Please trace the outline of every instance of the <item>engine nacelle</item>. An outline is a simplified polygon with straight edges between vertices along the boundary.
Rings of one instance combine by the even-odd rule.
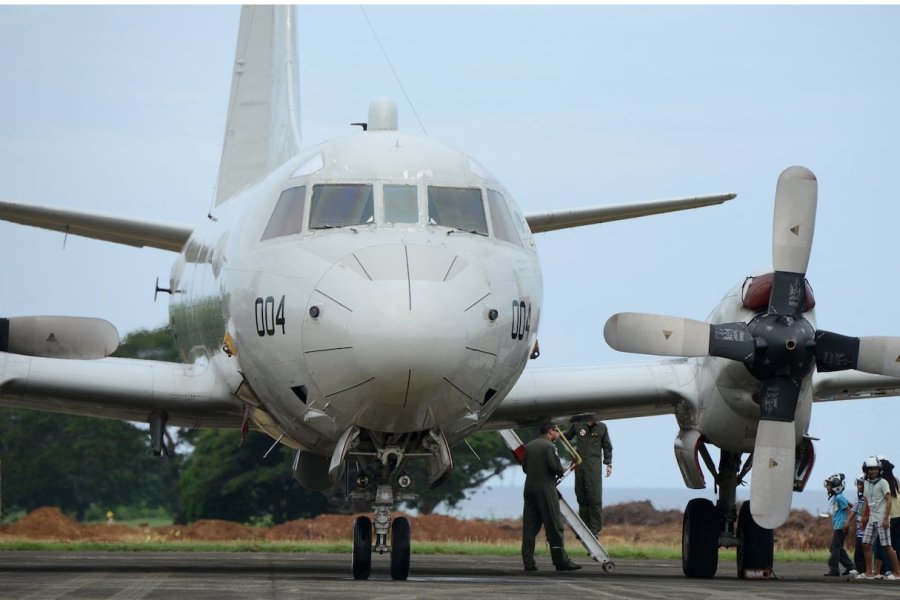
[[[58,316],[27,316],[0,319],[0,351],[35,357],[71,359],[99,359],[107,357],[115,351],[119,342],[119,336],[115,327],[107,321],[93,318]]]

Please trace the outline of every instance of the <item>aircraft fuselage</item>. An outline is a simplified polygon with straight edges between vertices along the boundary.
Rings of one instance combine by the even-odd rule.
[[[506,190],[475,162],[462,153],[425,138],[392,130],[362,132],[310,149],[218,209],[209,222],[194,233],[172,271],[170,315],[182,353],[191,360],[205,359],[234,378],[239,373],[244,380],[240,396],[248,402],[256,425],[290,445],[329,453],[349,426],[390,433],[440,430],[452,445],[482,424],[516,381],[535,343],[542,296],[542,279],[534,243],[523,216]]]

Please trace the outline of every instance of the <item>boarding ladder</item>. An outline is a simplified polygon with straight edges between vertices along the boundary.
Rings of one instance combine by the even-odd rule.
[[[581,519],[577,511],[573,509],[557,489],[562,517],[574,532],[577,538],[593,560],[599,562],[605,572],[613,572],[615,565],[608,553]],[[513,429],[505,429],[497,431],[512,452],[517,462],[521,465],[524,457],[524,444]],[[568,468],[566,474],[573,469]]]

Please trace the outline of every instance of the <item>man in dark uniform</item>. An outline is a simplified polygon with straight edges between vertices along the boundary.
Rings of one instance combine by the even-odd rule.
[[[564,473],[554,442],[558,439],[560,432],[554,424],[541,425],[541,436],[529,442],[525,447],[522,466],[526,476],[524,491],[522,554],[525,571],[537,571],[534,556],[536,536],[543,525],[550,547],[552,560],[557,571],[576,571],[582,567],[572,562],[564,549],[563,534],[563,524],[556,485],[557,481]]]
[[[612,448],[606,424],[597,421],[595,414],[586,414],[574,417],[572,425],[565,434],[567,439],[574,440],[574,444],[583,461],[576,470],[575,485],[575,493],[579,508],[579,515],[587,527],[597,536],[602,528],[602,472],[604,463],[607,478],[612,474]]]

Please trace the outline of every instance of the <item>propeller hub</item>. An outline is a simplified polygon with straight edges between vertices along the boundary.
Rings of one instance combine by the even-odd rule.
[[[815,363],[815,329],[804,317],[765,314],[757,317],[748,324],[754,342],[755,350],[751,361],[747,365],[748,370],[759,380],[767,380],[774,377],[783,376],[801,379],[810,373]]]

